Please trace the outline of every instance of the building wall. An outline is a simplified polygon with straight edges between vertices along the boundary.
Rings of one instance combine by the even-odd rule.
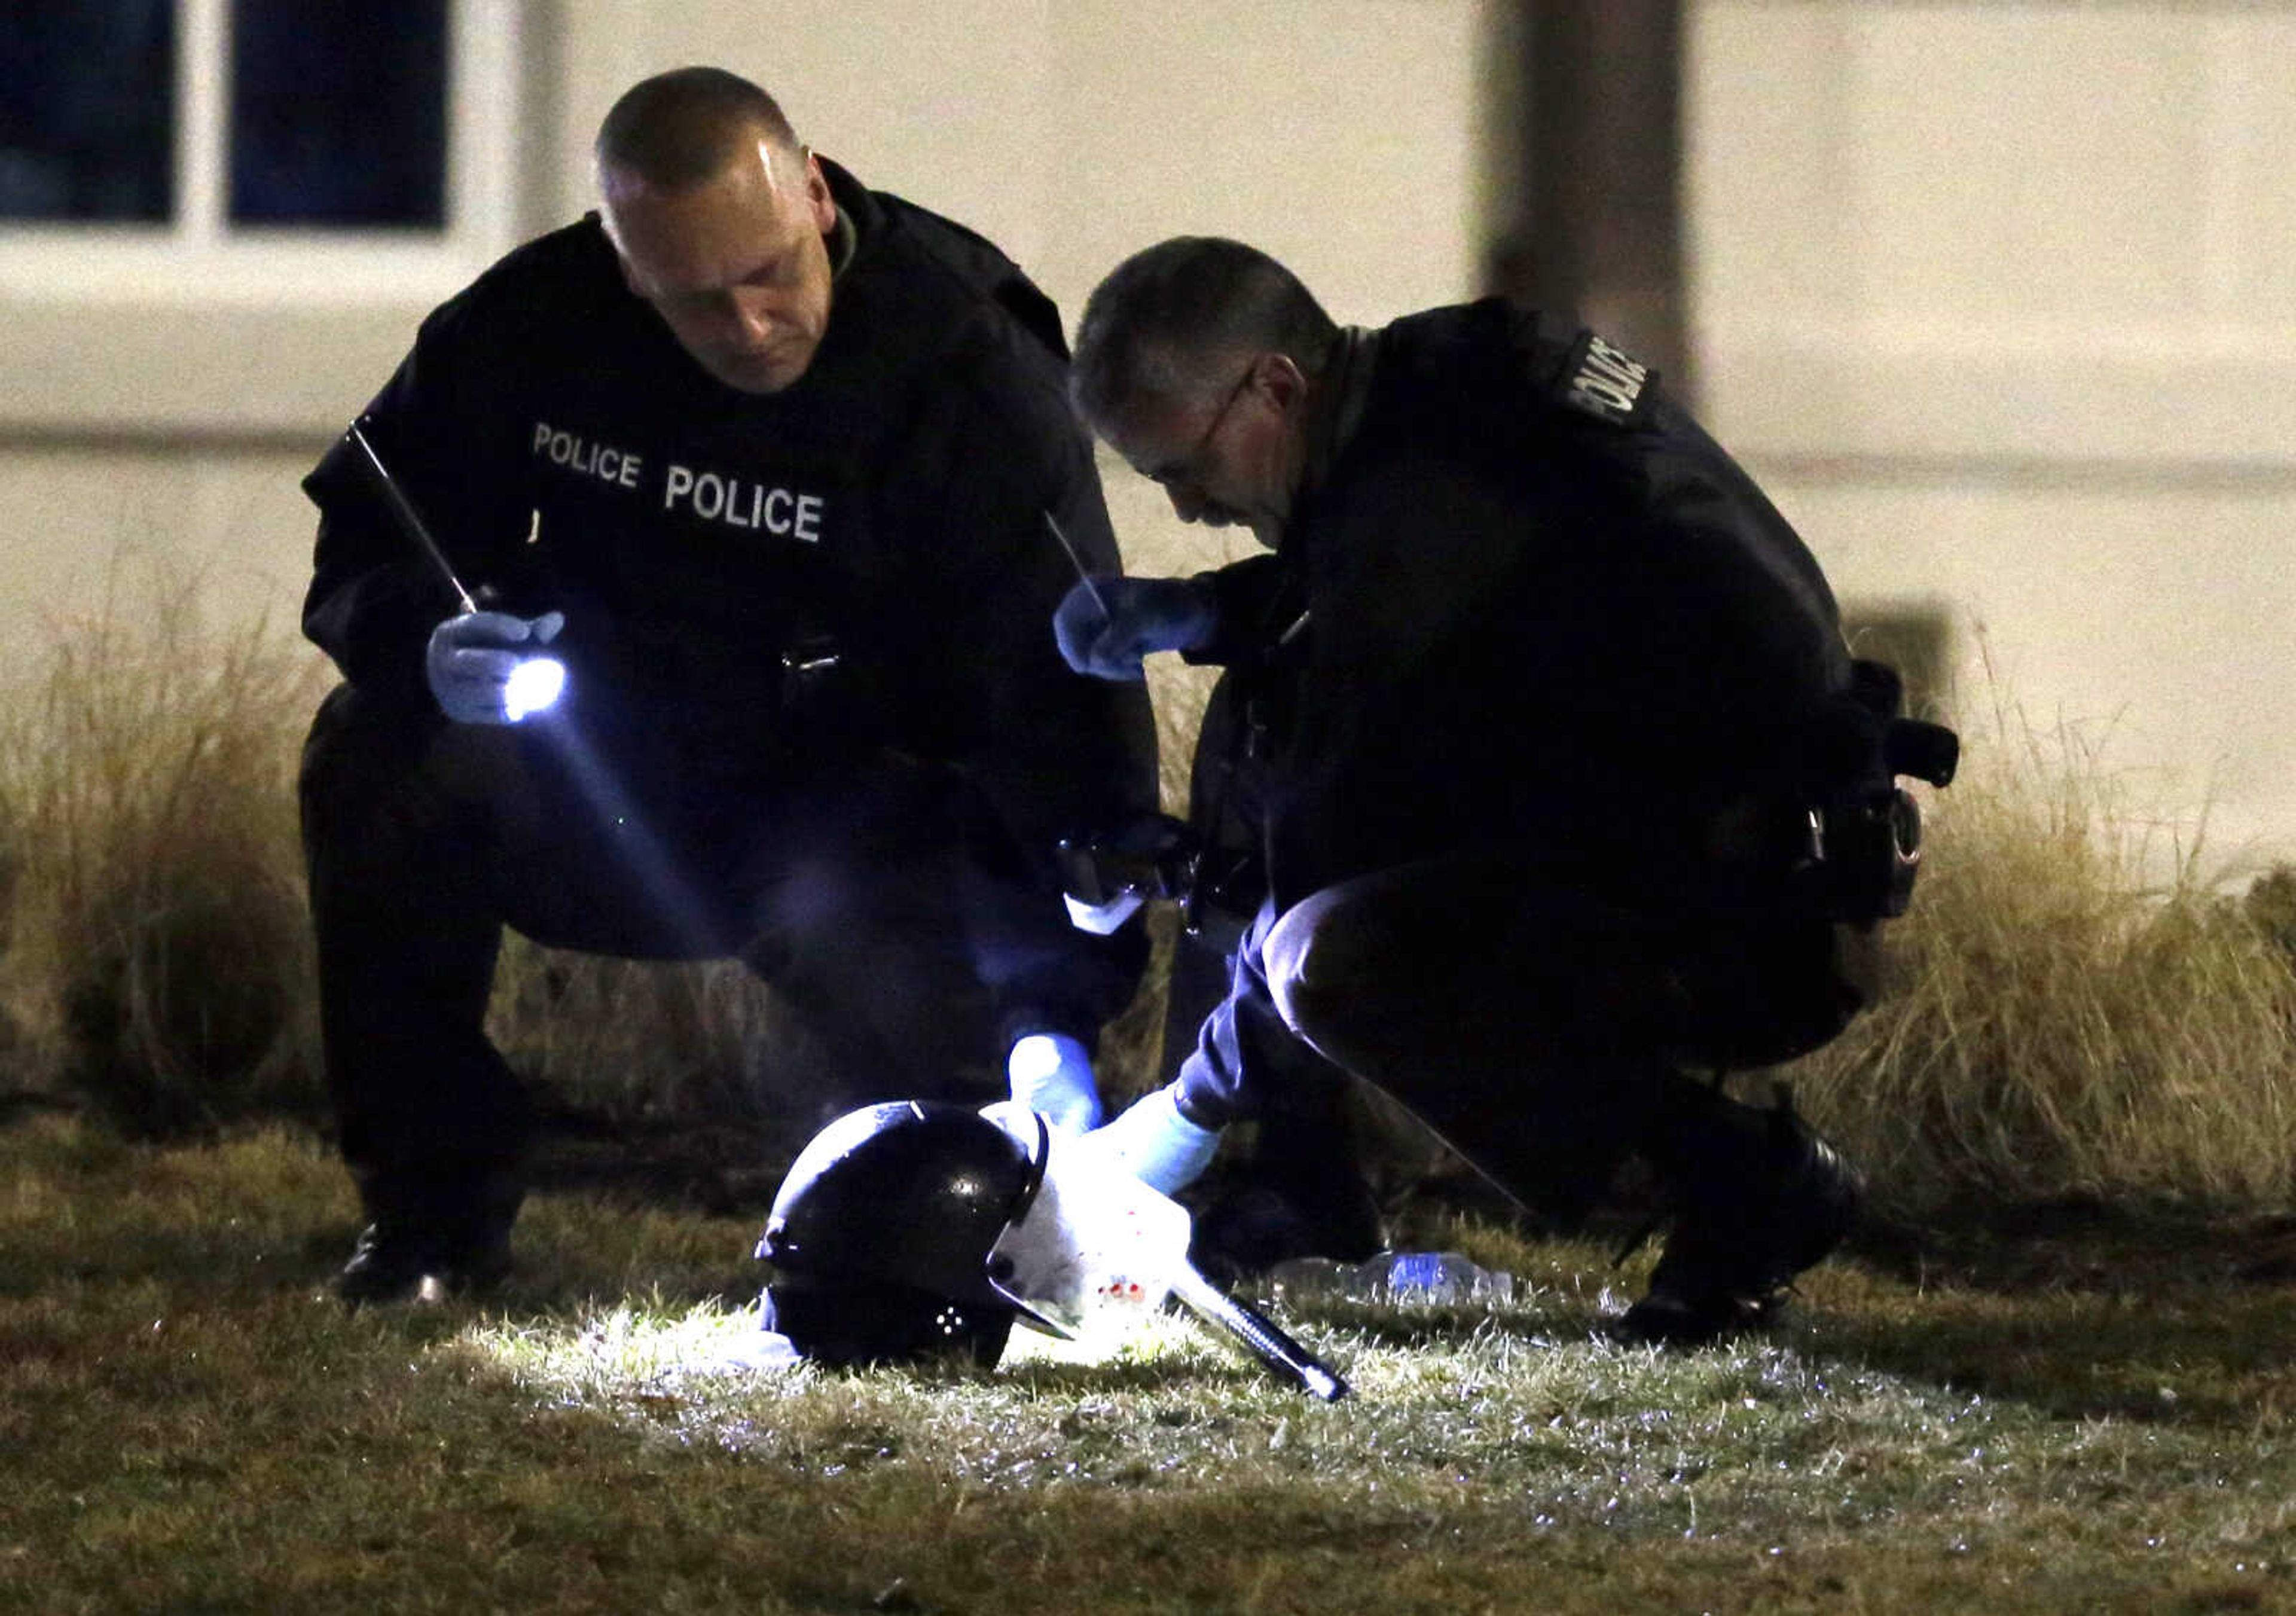
[[[211,616],[225,626],[260,611],[291,626],[308,561],[311,520],[295,481],[388,374],[424,310],[505,245],[589,205],[588,139],[612,98],[639,76],[689,62],[721,62],[775,88],[804,137],[865,178],[980,227],[1027,267],[1072,318],[1096,277],[1133,249],[1184,230],[1245,235],[1292,261],[1346,317],[1365,319],[1470,292],[1480,247],[1478,44],[1491,0],[1271,0],[1248,8],[1198,0],[1143,7],[1101,0],[736,0],[705,7],[658,0],[465,0],[490,22],[489,42],[528,67],[514,113],[498,116],[499,138],[516,145],[504,218],[452,267],[402,268],[385,252],[317,260],[271,279],[224,258],[172,270],[119,271],[98,243],[0,241],[0,688],[36,669],[56,628],[100,610],[111,587],[131,599],[152,557],[206,578]],[[1137,566],[1192,565],[1217,558],[1117,466],[1111,491]]]
[[[2296,854],[2296,768],[2283,704],[2296,698],[2288,602],[2296,545],[2296,5],[2267,4],[1698,0],[1688,5],[1686,205],[1698,389],[1705,414],[1803,529],[1858,614],[1931,613],[1948,623],[1957,709],[1978,745],[1996,705],[2081,727],[2172,821],[2210,803],[2215,853]],[[636,76],[685,61],[721,61],[777,88],[803,135],[874,183],[969,220],[1013,251],[1072,316],[1096,275],[1130,250],[1179,230],[1242,234],[1293,262],[1344,319],[1368,320],[1474,291],[1494,187],[1513,170],[1494,145],[1487,61],[1509,0],[1163,0],[1153,7],[1098,0],[477,0],[529,74],[501,136],[516,149],[500,240],[557,222],[586,204],[586,138],[611,97]],[[294,480],[389,371],[423,309],[501,244],[488,242],[455,274],[399,272],[383,254],[275,282],[202,272],[121,283],[93,272],[29,280],[0,266],[0,685],[35,667],[53,628],[99,608],[125,554],[157,554],[202,573],[216,619],[291,619],[308,559],[310,519]],[[1133,565],[1152,571],[1218,562],[1250,543],[1179,529],[1154,491],[1111,464],[1110,497]]]
[[[1702,0],[1693,7],[1688,63],[1688,207],[1705,413],[1815,544],[1854,607],[1938,611],[1950,622],[1957,707],[1972,743],[1992,746],[1997,709],[2052,755],[2062,725],[2161,822],[2155,851],[2190,850],[2204,810],[2203,868],[2296,853],[2296,8],[2283,4],[1890,4]]]

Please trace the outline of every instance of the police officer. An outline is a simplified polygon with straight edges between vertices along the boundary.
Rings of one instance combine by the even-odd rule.
[[[1645,1160],[1667,1196],[1672,1227],[1648,1294],[1612,1326],[1634,1341],[1700,1342],[1773,1315],[1790,1280],[1841,1239],[1858,1198],[1856,1175],[1784,1103],[1760,1109],[1726,1097],[1716,1075],[1787,1059],[1833,1038],[1865,997],[1855,946],[1906,898],[1915,824],[1897,773],[1949,775],[1950,734],[1897,718],[1893,675],[1848,658],[1829,587],[1803,544],[1747,476],[1629,355],[1496,300],[1414,314],[1378,331],[1339,328],[1283,265],[1233,241],[1180,237],[1125,261],[1093,292],[1081,322],[1071,390],[1088,423],[1190,521],[1245,524],[1275,553],[1188,579],[1102,578],[1063,601],[1055,627],[1070,665],[1115,681],[1139,678],[1143,654],[1172,649],[1243,679],[1262,756],[1267,898],[1238,953],[1230,990],[1177,1078],[1095,1135],[1096,1145],[1168,1191],[1201,1170],[1224,1125],[1259,1110],[1270,1073],[1253,1031],[1275,1015],[1316,1050],[1392,1094],[1515,1198],[1563,1226],[1587,1215],[1629,1155]]]
[[[689,67],[638,83],[606,115],[594,144],[601,209],[515,250],[428,317],[398,373],[303,485],[322,513],[304,627],[345,675],[315,720],[301,787],[329,1087],[368,1221],[339,1288],[357,1302],[490,1278],[505,1267],[530,1128],[518,1085],[480,1029],[504,923],[546,945],[637,958],[739,957],[775,985],[832,1051],[848,1084],[833,1108],[882,1095],[1010,1094],[1076,1128],[1098,1120],[1091,1053],[1097,1028],[1128,999],[1146,956],[1138,923],[1095,938],[1066,925],[1050,850],[1066,831],[1153,808],[1155,743],[1146,698],[1064,668],[1044,626],[1074,573],[1052,526],[1094,566],[1116,562],[1088,441],[1067,406],[1058,313],[1002,252],[967,229],[859,182],[801,144],[768,94],[726,71]],[[531,715],[515,670],[545,657],[564,669],[563,697]],[[394,515],[396,488],[445,552],[441,569]]]

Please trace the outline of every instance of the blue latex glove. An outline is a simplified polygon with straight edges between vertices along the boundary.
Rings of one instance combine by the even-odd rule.
[[[556,669],[562,683],[563,666],[535,652],[554,639],[563,625],[563,614],[554,611],[533,619],[492,611],[477,611],[447,619],[433,630],[428,644],[425,665],[427,682],[442,711],[454,722],[506,726],[549,705],[557,696],[555,683],[545,693],[532,686],[534,673],[519,674],[521,665],[544,662]]]
[[[1176,1087],[1168,1085],[1141,1098],[1112,1121],[1081,1136],[1066,1148],[1075,1154],[1132,1176],[1168,1196],[1196,1178],[1211,1162],[1222,1136],[1218,1131],[1203,1128],[1183,1116],[1177,1109]]]
[[[1008,1056],[1008,1076],[1013,1100],[1043,1115],[1055,1132],[1079,1136],[1098,1126],[1103,1112],[1088,1053],[1081,1041],[1064,1034],[1030,1034],[1016,1040]]]
[[[1193,580],[1098,575],[1072,587],[1054,611],[1054,630],[1062,658],[1077,671],[1110,680],[1139,681],[1144,677],[1141,659],[1149,652],[1193,650],[1207,642],[1217,628],[1217,609],[1209,589]]]

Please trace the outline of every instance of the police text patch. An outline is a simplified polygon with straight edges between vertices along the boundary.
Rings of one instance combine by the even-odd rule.
[[[661,507],[667,511],[684,510],[699,519],[814,543],[819,542],[825,499],[819,495],[674,463],[668,465]]]
[[[534,456],[582,478],[622,489],[659,493],[659,509],[706,521],[817,545],[821,541],[827,513],[826,496],[767,481],[758,475],[696,467],[674,460],[660,464],[627,447],[611,444],[537,420],[529,447]]]
[[[1634,421],[1651,377],[1647,367],[1599,336],[1589,332],[1562,392],[1562,403],[1600,420],[1622,426]]]

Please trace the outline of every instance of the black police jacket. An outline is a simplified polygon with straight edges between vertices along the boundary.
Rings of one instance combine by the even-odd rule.
[[[1075,572],[1046,523],[1052,514],[1091,567],[1119,566],[1088,442],[1065,403],[1065,346],[1054,305],[992,244],[958,225],[859,183],[828,161],[822,166],[857,243],[836,279],[828,331],[807,374],[780,394],[750,396],[723,386],[685,354],[651,308],[629,291],[595,214],[517,249],[424,320],[410,355],[368,408],[365,431],[468,586],[521,612],[562,610],[567,625],[555,645],[595,732],[676,737],[687,766],[737,780],[802,770],[821,745],[883,744],[962,767],[988,791],[1058,911],[1050,854],[1059,836],[1155,808],[1155,739],[1145,693],[1076,676],[1061,662],[1048,624]],[[431,711],[421,669],[428,635],[455,600],[389,513],[349,445],[338,444],[304,482],[322,514],[303,626],[352,683]],[[827,692],[791,694],[792,664],[835,658]],[[1102,1015],[1120,1005],[1130,975],[1093,997]],[[834,714],[833,736],[804,707],[817,693]]]
[[[1257,693],[1267,761],[1262,789],[1271,887],[1280,907],[1349,876],[1482,842],[1529,850],[1564,881],[1650,913],[1724,914],[1772,909],[1807,841],[1811,721],[1842,689],[1849,669],[1833,598],[1809,551],[1748,476],[1635,362],[1587,332],[1554,329],[1534,315],[1490,300],[1411,316],[1348,348],[1323,401],[1322,434],[1279,552],[1210,575],[1221,595],[1222,642],[1202,656],[1234,662]]]

